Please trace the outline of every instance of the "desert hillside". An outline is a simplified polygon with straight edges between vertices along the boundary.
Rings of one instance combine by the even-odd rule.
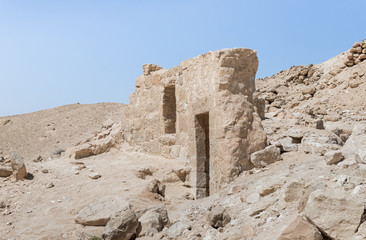
[[[24,157],[27,162],[35,159],[39,156],[47,158],[63,151],[81,141],[92,136],[102,128],[102,124],[109,119],[115,122],[122,121],[124,114],[124,104],[116,103],[101,103],[97,104],[76,104],[63,106],[27,114],[12,116],[0,117],[0,152],[4,155],[10,155],[12,151],[16,151]]]
[[[131,239],[248,240],[292,240],[296,239],[313,240],[366,240],[366,149],[366,42],[356,44],[349,50],[321,64],[305,66],[295,66],[269,77],[255,80],[255,89],[248,88],[244,100],[252,96],[252,104],[232,96],[228,102],[241,103],[231,107],[241,116],[228,124],[229,128],[240,122],[252,122],[248,129],[254,128],[252,141],[256,142],[255,133],[265,133],[266,144],[263,148],[249,153],[250,169],[239,169],[231,182],[223,183],[220,189],[206,197],[198,198],[193,184],[194,172],[191,165],[182,160],[182,150],[174,157],[174,135],[160,137],[159,141],[167,143],[169,151],[161,154],[146,153],[147,141],[140,145],[128,144],[139,139],[128,139],[136,136],[144,140],[153,136],[153,118],[155,114],[151,109],[154,103],[144,101],[145,112],[132,112],[137,109],[115,103],[105,103],[89,105],[71,105],[28,114],[0,118],[0,173],[4,175],[0,179],[0,239],[118,239],[127,240]],[[161,75],[171,81],[172,74],[156,65],[145,65],[144,76],[137,79],[135,98],[140,94],[148,99],[148,90],[154,88],[140,79],[158,79]],[[223,53],[212,53],[183,62],[183,66],[174,69],[184,69],[189,61],[199,67],[201,59],[210,54],[229,57],[219,61],[221,71],[228,81],[234,79],[226,76],[235,71],[226,66],[231,64],[238,66],[242,75],[240,62],[233,64],[235,58],[228,54],[239,50],[227,50]],[[219,87],[235,92],[244,85],[221,81]],[[252,61],[248,63],[255,68],[256,55],[248,55]],[[140,124],[140,117],[152,124]],[[195,124],[202,126],[209,123],[202,121]],[[205,101],[198,107],[205,109]],[[240,50],[247,55],[250,50]],[[177,103],[177,108],[185,104]],[[128,114],[136,114],[134,119]]]

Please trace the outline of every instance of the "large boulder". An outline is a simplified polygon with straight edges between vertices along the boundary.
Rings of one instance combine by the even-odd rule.
[[[145,212],[139,219],[139,220],[141,224],[141,231],[139,235],[139,236],[143,236],[148,235],[152,233],[160,232],[164,227],[170,223],[167,211],[164,205],[159,207],[156,207]]]
[[[11,161],[11,167],[13,171],[14,176],[16,180],[24,180],[27,176],[26,166],[25,165],[23,159],[18,153],[14,152],[14,154],[13,152],[10,159]]]
[[[138,228],[139,226],[139,222],[136,215],[133,210],[129,209],[131,208],[127,208],[125,209],[117,212],[112,215],[110,220],[104,228],[102,237],[106,240],[129,240],[135,236],[137,235]]]
[[[347,159],[353,159],[360,163],[366,164],[366,124],[360,124],[355,126],[350,137],[348,139],[344,145],[342,150],[343,154],[343,156]]]
[[[251,153],[251,161],[254,166],[258,168],[267,166],[267,165],[275,162],[281,160],[280,151],[280,149],[273,145],[270,145],[264,149],[253,153],[252,155]]]
[[[79,212],[74,222],[81,224],[85,226],[105,226],[108,222],[113,214],[118,211],[130,208],[130,205],[126,200],[113,197],[106,197],[97,202],[91,204],[87,206]]]
[[[293,240],[297,239],[302,240],[323,240],[322,234],[321,233],[315,226],[311,224],[302,217],[298,216],[281,234],[281,236],[277,239],[280,240]]]
[[[305,212],[306,217],[322,231],[327,236],[332,239],[351,239],[351,238],[357,229],[361,221],[361,218],[364,212],[364,208],[363,204],[346,197],[346,194],[338,191],[324,190],[319,189],[311,193],[309,197]]]

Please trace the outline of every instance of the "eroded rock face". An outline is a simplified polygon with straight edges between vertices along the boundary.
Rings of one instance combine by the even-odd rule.
[[[87,206],[79,212],[74,222],[81,224],[85,226],[105,226],[108,222],[113,214],[117,211],[130,208],[130,204],[126,201],[122,199],[118,199],[114,197],[106,197],[97,202],[91,204]]]
[[[326,190],[320,190],[320,189],[311,193],[305,210],[305,214],[307,218],[321,230],[321,231],[332,239],[351,239],[351,238],[357,229],[361,221],[361,218],[364,212],[364,207],[362,203],[354,201],[354,200],[347,198],[345,194],[338,191]]]

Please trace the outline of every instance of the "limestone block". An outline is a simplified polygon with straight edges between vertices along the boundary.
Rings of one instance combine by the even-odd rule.
[[[307,240],[323,240],[323,238],[321,232],[313,225],[306,221],[303,217],[299,216],[281,233],[281,236],[277,239],[280,240],[292,240],[296,239]]]
[[[280,149],[273,145],[270,145],[264,149],[251,154],[251,161],[255,167],[264,167],[271,163],[281,160],[280,151]]]
[[[79,212],[74,222],[81,224],[85,226],[105,226],[111,218],[111,215],[120,210],[129,209],[131,205],[123,199],[119,199],[114,197],[107,197],[98,201],[87,206]]]
[[[104,228],[102,237],[106,240],[130,240],[137,232],[139,226],[139,222],[136,215],[130,208],[126,208],[117,212],[112,215],[110,220]]]
[[[332,190],[323,190],[319,189],[311,193],[308,200],[305,211],[306,217],[324,233],[332,239],[350,239],[356,231],[360,223],[364,210],[363,204],[346,197],[346,194]]]
[[[350,137],[349,137],[344,145],[342,150],[343,156],[347,159],[353,159],[360,163],[366,163],[366,124],[360,124],[355,126]]]
[[[225,225],[231,221],[231,218],[224,208],[219,206],[216,206],[212,208],[208,216],[208,221],[210,225],[214,228],[224,227]]]
[[[143,67],[143,73],[144,75],[148,75],[152,72],[157,71],[161,69],[162,69],[162,67],[154,64],[144,64]]]
[[[330,151],[328,152],[324,155],[327,165],[335,164],[339,162],[343,159],[342,151]]]
[[[164,205],[159,207],[154,207],[154,208],[147,211],[139,218],[139,222],[141,223],[141,231],[138,236],[145,236],[151,229],[152,228],[156,230],[156,232],[159,232],[166,226],[170,223],[167,211]]]
[[[26,166],[25,165],[23,159],[18,153],[14,152],[11,156],[11,167],[16,180],[24,180],[27,176]]]

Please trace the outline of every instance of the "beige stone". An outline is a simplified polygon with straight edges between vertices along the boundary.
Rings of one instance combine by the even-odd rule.
[[[139,225],[139,223],[136,215],[133,210],[129,209],[131,208],[127,208],[122,210],[118,211],[112,215],[110,220],[104,228],[102,237],[106,240],[130,240],[137,232]]]
[[[357,162],[365,164],[366,162],[366,124],[359,124],[354,127],[354,128],[351,135],[347,140],[343,147],[342,151],[343,155],[346,159],[352,159],[357,161]]]
[[[139,234],[139,236],[143,236],[148,235],[149,231],[152,231],[150,230],[155,228],[156,232],[160,232],[164,227],[169,225],[170,223],[167,211],[164,205],[159,207],[156,207],[147,211],[139,218],[139,222],[141,223],[141,230]]]
[[[341,161],[343,157],[342,152],[343,151],[330,151],[328,152],[324,155],[327,165],[334,164],[335,164]]]
[[[171,158],[179,157],[181,162],[187,162],[191,169],[190,184],[195,190],[195,196],[204,197],[216,192],[223,186],[237,177],[243,171],[252,168],[250,160],[250,154],[264,148],[266,143],[266,136],[263,130],[260,118],[264,118],[264,101],[255,96],[255,76],[258,66],[258,61],[255,50],[237,48],[209,52],[200,56],[183,61],[180,65],[170,69],[155,68],[151,65],[144,65],[144,75],[137,78],[135,91],[130,97],[130,102],[125,112],[128,119],[122,129],[122,140],[133,146],[140,146],[143,151],[153,154],[158,154]],[[187,153],[184,156],[180,154],[183,150]]]
[[[91,204],[87,206],[79,212],[74,222],[87,226],[105,226],[108,222],[113,214],[118,211],[130,208],[130,204],[123,199],[119,199],[114,197],[106,197],[96,202]]]
[[[287,202],[291,202],[303,200],[301,199],[304,198],[304,190],[305,186],[301,183],[294,181],[288,184],[285,190],[285,201]]]
[[[281,233],[281,236],[277,239],[280,240],[323,240],[323,238],[321,232],[314,226],[308,222],[303,218],[303,217],[299,216]]]
[[[163,197],[165,197],[165,193],[166,185],[162,183],[157,179],[153,179],[155,180],[150,181],[147,186],[146,188],[148,192],[155,193],[162,196]]]
[[[212,208],[208,216],[208,221],[210,225],[214,228],[224,227],[225,225],[231,221],[231,218],[224,208],[219,206],[216,206]]]
[[[361,61],[365,59],[366,59],[366,54],[364,53],[362,54],[360,54],[359,58]],[[362,51],[366,51],[365,49]]]
[[[148,75],[152,72],[157,71],[161,69],[162,69],[162,67],[154,64],[146,64],[144,65],[143,66],[143,73],[144,75]]]
[[[308,200],[305,211],[306,217],[324,233],[332,239],[350,239],[358,228],[365,208],[361,202],[357,202],[351,199],[347,198],[345,194],[339,191],[319,189],[311,193]]]
[[[280,151],[280,149],[273,145],[270,145],[264,149],[256,152],[251,155],[251,161],[255,167],[263,167],[267,166],[267,165],[275,162],[281,160]]]
[[[9,166],[0,166],[0,177],[8,177],[12,175],[13,171],[13,169]]]
[[[11,156],[11,167],[13,171],[13,175],[14,175],[16,180],[24,180],[27,176],[26,166],[25,165],[23,159],[18,153],[14,152],[13,152]]]

